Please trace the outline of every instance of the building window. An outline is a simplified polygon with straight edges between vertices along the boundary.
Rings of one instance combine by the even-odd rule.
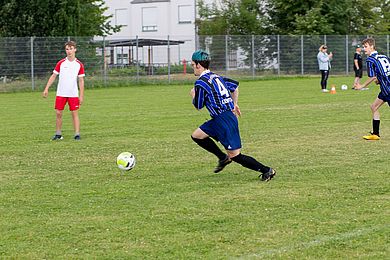
[[[185,23],[186,24],[191,23],[193,18],[192,11],[192,6],[190,5],[179,5],[178,8],[178,20],[179,24]]]
[[[146,7],[142,8],[142,31],[145,32],[152,32],[157,31],[157,8],[155,7]]]
[[[128,10],[126,9],[115,9],[115,25],[120,26],[127,26],[128,24]]]
[[[117,64],[129,64],[128,54],[126,53],[117,53]]]

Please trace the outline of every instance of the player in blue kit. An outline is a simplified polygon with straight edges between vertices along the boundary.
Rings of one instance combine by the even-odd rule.
[[[373,127],[373,131],[369,135],[363,136],[364,139],[369,140],[379,140],[380,138],[379,132],[380,124],[380,118],[379,109],[386,101],[390,105],[390,61],[389,57],[380,54],[376,51],[375,42],[374,38],[368,38],[364,40],[363,39],[362,43],[365,53],[368,57],[366,61],[367,65],[367,69],[368,77],[367,81],[362,84],[358,84],[355,88],[359,89],[364,88],[374,81],[380,85],[380,92],[378,96],[370,107],[372,112],[373,118],[372,123]]]
[[[194,75],[200,77],[196,80],[194,88],[190,92],[195,108],[199,110],[206,107],[210,114],[211,119],[203,124],[192,133],[192,139],[201,147],[216,156],[219,160],[214,172],[217,173],[223,170],[225,166],[229,164],[233,161],[238,163],[247,168],[261,173],[259,177],[263,181],[269,181],[276,175],[276,170],[262,164],[255,159],[249,156],[241,154],[241,140],[239,130],[237,117],[241,115],[240,109],[238,105],[238,82],[227,78],[222,77],[210,71],[209,68],[210,61],[208,53],[201,50],[193,52],[191,65],[194,70]],[[225,147],[227,154],[221,150],[211,138],[219,142]]]

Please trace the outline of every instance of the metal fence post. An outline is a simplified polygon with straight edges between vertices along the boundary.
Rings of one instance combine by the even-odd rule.
[[[106,53],[105,55],[106,51],[105,40],[105,36],[103,36],[103,47],[102,51],[103,61],[103,82],[104,86],[107,86],[107,69],[105,59]]]
[[[304,56],[303,41],[303,35],[301,35],[301,74],[304,75]]]
[[[168,60],[167,58],[168,66],[168,84],[170,84],[170,68],[171,70],[170,61],[170,45],[169,34],[167,37],[167,50]]]
[[[138,84],[139,81],[139,59],[138,46],[139,42],[138,41],[138,34],[136,37],[136,60],[137,58],[136,65],[136,80]]]
[[[346,35],[345,38],[346,55],[345,58],[346,56],[346,75],[350,74],[349,73],[349,64],[348,59],[349,61],[348,52],[349,54],[348,41],[348,35]]]
[[[278,76],[280,76],[280,35],[277,35],[277,56],[278,72]]]
[[[197,12],[197,0],[194,0],[194,24],[195,40],[194,38],[195,42],[195,50],[198,50],[199,46],[199,42],[197,20],[198,13]]]
[[[254,35],[252,35],[252,51],[251,49],[252,53],[252,78],[256,77],[255,76],[255,64],[254,55],[255,57],[254,52]]]
[[[225,35],[225,74],[228,75],[228,61],[229,63],[228,56],[228,35]]]
[[[180,66],[181,60],[181,54],[180,45],[176,46],[178,47],[178,63]]]
[[[32,88],[33,92],[35,90],[35,86],[34,71],[34,37],[30,37],[30,48],[31,64],[31,78]]]

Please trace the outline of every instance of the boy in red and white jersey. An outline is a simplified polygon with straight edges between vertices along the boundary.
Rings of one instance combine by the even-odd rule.
[[[85,74],[84,69],[84,65],[74,56],[77,50],[75,41],[69,41],[65,43],[66,58],[60,60],[56,65],[52,75],[50,77],[42,94],[45,99],[48,95],[48,90],[55,80],[58,74],[59,78],[56,96],[55,106],[56,112],[56,132],[52,139],[53,140],[62,140],[63,138],[61,128],[62,130],[62,116],[64,108],[67,102],[72,115],[73,123],[75,133],[74,138],[76,140],[80,140],[80,123],[78,114],[78,110],[84,99],[84,78]]]

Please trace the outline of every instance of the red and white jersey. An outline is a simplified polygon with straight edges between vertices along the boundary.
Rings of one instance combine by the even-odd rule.
[[[78,77],[85,77],[84,66],[80,61],[76,59],[73,61],[69,61],[66,57],[57,63],[53,73],[59,75],[59,80],[57,90],[57,96],[68,97],[78,97],[79,92],[78,87]]]

